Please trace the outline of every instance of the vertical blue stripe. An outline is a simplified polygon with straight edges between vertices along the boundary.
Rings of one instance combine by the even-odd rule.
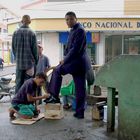
[[[87,32],[86,35],[87,43],[92,43],[92,37],[91,32]]]
[[[67,43],[67,39],[68,39],[69,32],[60,32],[59,35],[59,42],[65,44]]]

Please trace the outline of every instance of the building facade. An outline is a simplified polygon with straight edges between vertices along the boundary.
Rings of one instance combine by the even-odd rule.
[[[0,58],[1,58],[5,61],[3,62],[10,63],[11,60],[13,63],[13,55],[11,51],[11,36],[8,36],[7,24],[10,20],[17,19],[18,19],[18,16],[11,11],[7,9],[7,8],[2,5],[0,5],[0,18],[1,16],[0,21]]]
[[[101,65],[107,62],[115,57],[119,55],[124,54],[140,53],[140,33],[139,35],[140,27],[140,19],[138,18],[116,18],[118,19],[110,18],[111,19],[101,18],[97,19],[93,18],[95,19],[78,19],[78,21],[82,24],[85,29],[87,33],[87,40],[88,52],[90,56],[91,60],[95,60],[96,64],[100,64]],[[44,53],[50,58],[51,62],[51,64],[56,65],[63,57],[63,51],[67,44],[67,39],[69,32],[64,19],[33,19],[32,21],[31,28],[36,31],[38,40],[40,40],[41,41],[44,48]],[[9,32],[11,32],[12,33],[17,26],[16,23],[9,25]]]
[[[84,2],[78,5],[74,3],[79,9],[77,10],[81,11],[81,14],[78,12],[77,13],[78,20],[85,29],[87,33],[87,42],[88,50],[87,50],[92,61],[94,60],[96,64],[102,65],[107,62],[111,60],[117,56],[123,54],[140,54],[140,17],[138,12],[138,16],[133,13],[137,11],[132,11],[131,8],[132,2],[130,5],[130,0],[116,0],[112,2],[111,0],[104,0],[106,1],[94,2]],[[67,39],[69,31],[65,22],[64,16],[66,12],[64,11],[56,16],[52,15],[57,12],[55,10],[51,12],[52,16],[50,14],[43,17],[40,15],[32,16],[31,28],[37,33],[37,37],[39,41],[41,41],[44,48],[44,54],[50,58],[51,65],[57,65],[62,58],[63,60],[63,52],[67,44]],[[14,30],[18,27],[18,22],[12,23],[8,25],[9,34],[12,34]],[[70,8],[73,12],[75,9],[72,4],[64,5],[59,4],[55,9],[60,10],[59,8],[65,8],[69,7],[68,12]],[[86,9],[85,13],[88,15],[82,14],[81,5],[84,4]],[[87,6],[91,7],[95,5],[97,6],[94,11],[87,10]],[[97,10],[106,5],[103,10]],[[47,8],[54,5],[50,4]],[[111,4],[109,5],[105,4],[108,2]]]

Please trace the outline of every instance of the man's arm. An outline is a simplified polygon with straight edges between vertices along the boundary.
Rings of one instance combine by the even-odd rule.
[[[30,102],[34,102],[41,99],[45,99],[49,97],[50,95],[49,94],[45,94],[41,96],[33,97],[32,95],[28,94],[27,95],[27,100]]]
[[[50,65],[49,59],[46,55],[45,58],[45,73],[52,69],[52,67]]]
[[[38,54],[37,43],[36,35],[34,34],[33,34],[32,39],[32,52],[35,60],[35,64],[39,63],[38,62],[39,56]]]
[[[15,42],[16,42],[15,37],[16,39],[15,32],[12,37],[12,51],[14,55],[14,57],[16,57],[16,53]]]
[[[68,53],[65,57],[64,59],[64,63],[66,63],[70,61],[72,59],[73,59],[80,54],[80,53],[83,49],[84,46],[85,48],[86,42],[86,35],[84,30],[83,29],[79,29],[76,34],[75,37],[74,41],[72,43],[72,47],[69,48],[71,48]]]

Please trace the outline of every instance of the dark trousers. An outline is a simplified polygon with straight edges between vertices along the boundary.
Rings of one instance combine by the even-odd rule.
[[[16,94],[22,85],[23,85],[24,81],[28,80],[29,79],[33,77],[26,74],[26,70],[22,70],[16,69],[16,85],[15,92]]]
[[[0,64],[0,67],[3,71],[3,64]]]
[[[62,75],[65,75],[69,73],[70,74],[73,76],[73,81],[74,79],[76,94],[75,92],[76,96],[76,113],[80,115],[83,115],[84,113],[84,109],[86,94],[86,88],[85,77],[85,73],[80,73],[80,69],[79,72],[75,72],[75,68],[71,68],[67,66],[69,65],[60,65],[56,67],[53,72],[52,75],[49,85],[49,89],[48,89],[50,93],[51,94],[58,99],[61,86],[62,80]],[[78,71],[77,69],[76,71]]]

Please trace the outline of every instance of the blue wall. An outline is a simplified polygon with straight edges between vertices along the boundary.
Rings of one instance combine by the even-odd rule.
[[[66,44],[67,42],[68,37],[69,33],[70,32],[60,32],[59,35],[59,42],[63,44]],[[88,32],[86,33],[87,43],[92,43],[92,37],[91,32]]]

